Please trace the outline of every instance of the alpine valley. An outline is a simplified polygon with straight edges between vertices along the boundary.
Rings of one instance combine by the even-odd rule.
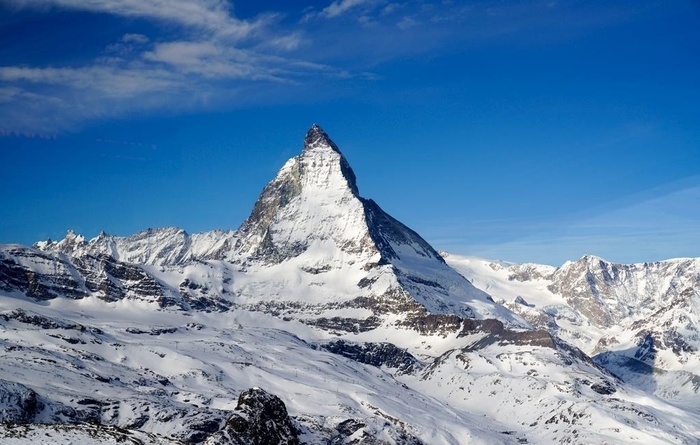
[[[532,264],[511,264],[436,252],[425,240],[359,193],[354,172],[333,141],[316,124],[307,132],[301,154],[289,160],[262,192],[251,213],[238,230],[191,234],[176,228],[149,229],[125,238],[102,233],[90,241],[71,232],[62,240],[0,246],[0,443],[5,444],[365,444],[700,444],[700,258],[629,265],[612,264],[590,255],[557,268]]]

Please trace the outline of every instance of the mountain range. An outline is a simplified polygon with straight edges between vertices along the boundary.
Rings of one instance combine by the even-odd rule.
[[[316,124],[306,134],[301,154],[289,160],[262,192],[249,217],[237,230],[190,234],[179,228],[149,229],[124,238],[103,233],[89,240],[70,231],[61,241],[0,245],[0,439],[8,444],[50,443],[221,444],[435,444],[646,443],[695,444],[700,436],[699,258],[620,266],[589,255],[556,268],[533,264],[513,264],[436,252],[421,236],[360,195],[354,171],[337,146]]]

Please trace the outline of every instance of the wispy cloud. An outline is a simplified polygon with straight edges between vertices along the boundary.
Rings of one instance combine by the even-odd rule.
[[[459,47],[462,43],[500,33],[503,23],[489,24],[489,3],[465,9],[459,2],[443,2],[371,0],[331,0],[321,9],[282,13],[273,11],[259,13],[245,19],[236,17],[231,1],[226,0],[0,0],[10,14],[13,9],[49,15],[57,11],[78,11],[105,15],[116,21],[126,18],[129,26],[121,37],[104,43],[96,54],[83,53],[62,65],[58,56],[52,64],[22,63],[0,65],[0,105],[0,134],[61,132],[90,121],[158,110],[189,110],[194,108],[251,102],[267,96],[306,97],[309,90],[321,95],[317,80],[322,79],[328,88],[346,91],[343,82],[359,80],[369,82],[384,78],[373,70],[387,61],[421,53],[443,45]],[[507,5],[497,11],[496,17],[514,17],[502,11]],[[21,52],[22,41],[12,43]]]
[[[218,78],[258,80],[282,80],[271,73],[264,65],[260,57],[246,51],[230,48],[211,42],[176,41],[156,44],[153,50],[142,54],[145,60],[162,64],[177,72],[187,74],[195,74],[207,78]]]
[[[415,18],[407,16],[404,16],[397,24],[397,25],[400,29],[405,30],[412,28],[418,25],[419,25],[419,23]]]
[[[376,24],[378,19],[383,16],[386,16],[400,9],[400,4],[384,0],[334,0],[325,7],[319,10],[310,9],[302,18],[302,22],[309,22],[315,19],[332,20],[344,17],[349,17],[364,26]]]
[[[302,31],[273,28],[279,17],[275,14],[262,14],[251,20],[239,20],[233,16],[230,2],[215,0],[163,0],[145,2],[133,0],[88,0],[77,2],[66,0],[16,0],[10,5],[50,13],[54,9],[62,8],[168,22],[183,26],[176,39],[164,40],[139,33],[126,33],[117,41],[106,44],[103,51],[81,65],[61,66],[0,66],[0,103],[5,105],[0,113],[0,130],[7,134],[13,133],[24,134],[62,131],[86,121],[119,116],[131,110],[138,112],[177,107],[181,109],[219,101],[234,101],[244,83],[271,83],[281,85],[316,76],[343,78],[347,71],[288,55],[304,42]]]
[[[142,106],[154,105],[162,100],[158,97],[175,90],[182,89],[183,85],[177,77],[168,71],[159,69],[140,69],[94,65],[80,68],[46,68],[0,67],[0,83],[7,83],[11,85],[0,89],[0,103],[4,103],[3,109],[13,111],[9,113],[1,112],[3,131],[25,134],[53,133],[62,131],[80,124],[84,121],[112,117],[132,108],[134,101]]]
[[[36,68],[14,67],[0,67],[0,81],[11,82],[19,82],[75,88],[91,91],[109,97],[132,97],[147,92],[156,92],[168,90],[176,86],[176,78],[170,71],[139,67],[139,69],[134,69],[96,65],[82,68]],[[32,94],[30,91],[25,94]]]
[[[262,82],[283,85],[314,76],[342,78],[347,73],[332,66],[238,49],[208,41],[174,41],[154,44],[148,49],[130,57],[103,57],[86,66],[71,68],[5,66],[0,68],[0,102],[7,113],[0,111],[2,118],[0,129],[6,132],[32,133],[37,132],[59,132],[85,121],[119,116],[126,112],[173,107],[186,108],[236,99],[237,89],[245,83]]]
[[[339,0],[333,2],[328,6],[321,11],[321,15],[330,18],[336,17],[341,15],[347,12],[347,11],[360,5],[367,4],[373,2],[373,0]]]
[[[81,0],[13,0],[10,4],[19,7],[26,7],[47,9],[52,7],[112,14],[126,17],[165,21],[208,30],[214,33],[242,38],[247,36],[266,21],[265,17],[254,21],[237,20],[232,14],[231,3],[225,0]]]

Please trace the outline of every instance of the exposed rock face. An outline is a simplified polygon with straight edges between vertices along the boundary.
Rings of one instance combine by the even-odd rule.
[[[624,326],[633,334],[638,348],[630,353],[633,357],[653,366],[668,367],[662,363],[670,358],[663,359],[652,351],[671,351],[682,364],[700,348],[700,314],[697,303],[700,299],[700,262],[696,259],[686,259],[628,265],[611,263],[592,256],[586,256],[578,261],[565,264],[552,275],[551,291],[564,297],[567,303],[593,325],[603,330]],[[616,343],[610,335],[602,337],[593,352],[603,352]]]
[[[258,388],[252,388],[242,393],[239,397],[235,412],[229,417],[223,430],[213,435],[206,441],[206,445],[300,445],[296,428],[289,417],[284,403],[278,397]]]
[[[218,230],[195,234],[190,234],[179,228],[167,227],[154,229],[150,228],[130,236],[122,237],[107,234],[102,232],[96,237],[88,241],[70,231],[63,240],[56,242],[49,240],[36,243],[35,247],[43,251],[51,253],[62,253],[70,257],[75,257],[88,254],[94,256],[108,256],[120,262],[144,265],[153,265],[162,266],[182,264],[202,258],[222,259],[235,243],[235,232]]]
[[[609,349],[624,338],[618,333],[616,338],[607,331],[617,331],[620,326],[630,331],[634,341],[641,349],[632,353],[641,356],[646,344],[652,341],[656,350],[668,350],[680,358],[700,349],[700,336],[697,331],[700,319],[697,302],[700,298],[700,259],[694,258],[635,264],[615,264],[587,254],[577,261],[569,262],[558,268],[532,264],[511,265],[492,262],[490,266],[496,273],[491,280],[497,280],[504,276],[510,281],[535,287],[523,287],[523,292],[533,292],[529,295],[517,295],[509,307],[522,315],[535,326],[547,328],[569,340],[573,340],[558,324],[590,325],[593,330],[605,333],[602,337],[592,338],[587,351],[596,354]],[[546,297],[547,305],[533,305],[534,299]],[[653,360],[659,356],[645,354],[643,360]],[[453,265],[458,268],[460,259],[456,259]]]
[[[492,292],[495,298],[505,300],[505,305],[525,318],[535,327],[546,330],[576,345],[619,376],[661,396],[677,400],[686,400],[700,394],[700,361],[698,354],[700,347],[700,261],[696,258],[678,259],[650,263],[630,264],[616,264],[588,255],[557,268],[533,264],[511,264],[461,258],[447,255],[448,262],[466,273],[475,273],[477,269],[489,277],[477,278],[476,283]]]
[[[349,419],[340,423],[336,428],[337,433],[327,442],[331,445],[385,445],[389,444],[394,445],[425,445],[423,441],[402,429],[394,428],[387,424],[381,432],[377,431],[371,426],[356,419]],[[383,438],[379,438],[379,436],[387,436]]]
[[[612,263],[593,256],[585,256],[578,261],[566,263],[552,274],[549,288],[552,292],[564,296],[569,304],[598,327],[609,327],[620,323],[627,319],[644,314],[648,316],[661,309],[687,305],[690,300],[700,298],[700,262],[696,259],[679,260],[625,265]]]
[[[25,386],[18,383],[0,380],[0,423],[28,423],[34,421],[35,417],[43,408],[43,404],[39,401],[36,393]]]
[[[353,343],[342,340],[336,340],[321,345],[321,348],[328,351],[348,358],[363,363],[378,367],[385,366],[389,368],[395,368],[397,373],[402,374],[412,373],[421,365],[414,356],[390,343]]]
[[[71,425],[67,424],[0,424],[0,435],[8,444],[40,444],[63,445],[86,444],[115,445],[127,444],[132,445],[183,445],[180,441],[138,431],[130,430],[110,425],[90,424]]]
[[[72,257],[62,253],[47,253],[34,248],[10,245],[0,247],[0,289],[17,292],[38,300],[48,300],[60,297],[64,298],[81,299],[92,295],[106,301],[116,301],[124,299],[135,299],[158,303],[161,307],[174,306],[184,308],[185,304],[175,292],[167,289],[139,265],[122,262],[103,254],[80,253]]]
[[[62,257],[49,254],[23,246],[15,245],[0,246],[0,289],[11,292],[17,291],[37,300],[47,300],[59,297],[78,299],[87,296],[88,292],[72,265]]]
[[[154,278],[134,264],[120,262],[109,256],[104,255],[94,256],[88,254],[77,257],[73,257],[73,262],[76,269],[84,278],[85,288],[107,301],[117,301],[131,296],[135,296],[159,302],[163,306],[175,305],[173,301],[166,299],[164,290]]]
[[[40,329],[54,329],[73,330],[81,332],[85,332],[86,330],[85,326],[78,324],[71,323],[28,312],[22,309],[17,309],[13,311],[4,313],[0,313],[0,320],[6,321],[15,320],[21,323],[34,326]]]

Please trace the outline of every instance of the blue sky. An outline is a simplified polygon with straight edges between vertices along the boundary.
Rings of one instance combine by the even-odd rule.
[[[250,211],[260,191],[287,159],[299,153],[305,132],[313,122],[321,125],[341,148],[357,174],[360,191],[442,250],[497,259],[558,265],[587,253],[624,263],[700,255],[700,5],[695,1],[435,1],[339,0],[287,2],[204,0],[0,0],[0,173],[0,242],[32,243],[47,238],[61,238],[69,228],[92,238],[101,230],[124,236],[149,227],[178,226],[191,232],[237,228]]]

